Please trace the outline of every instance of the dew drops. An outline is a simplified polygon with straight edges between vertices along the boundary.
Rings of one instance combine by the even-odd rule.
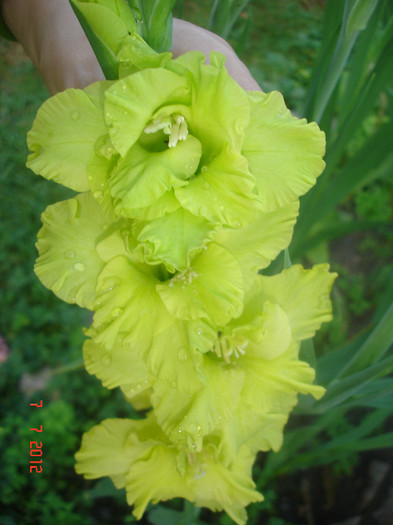
[[[329,309],[330,307],[330,302],[329,295],[325,294],[324,294],[320,296],[318,302],[318,308],[321,309]]]
[[[206,173],[208,170],[208,168],[205,164],[203,167],[202,165],[201,171],[202,173]]]
[[[71,259],[75,257],[75,252],[72,250],[67,250],[64,254],[65,258],[67,259]]]
[[[210,184],[209,183],[205,183],[204,186],[204,187],[207,191],[210,187]]]
[[[117,335],[116,340],[119,343],[123,343],[126,338],[128,334],[127,332],[121,332]]]
[[[118,318],[123,312],[124,311],[123,308],[119,307],[116,307],[112,309],[111,313],[111,317],[114,319]]]
[[[188,359],[188,354],[186,350],[184,349],[180,349],[178,353],[178,360],[181,362],[186,362]]]
[[[114,277],[112,278],[106,279],[104,285],[105,288],[104,288],[103,292],[110,292],[120,284],[121,280],[120,278]]]
[[[102,358],[102,363],[106,366],[110,366],[112,362],[112,357],[107,352]]]
[[[200,436],[202,432],[202,427],[199,425],[195,424],[191,424],[189,427],[189,433],[193,435],[194,436]]]
[[[70,118],[74,121],[76,121],[80,119],[80,112],[77,110],[75,110],[70,113]]]
[[[84,272],[86,268],[84,264],[80,262],[78,262],[73,265],[73,269],[78,272]]]
[[[97,190],[93,192],[93,197],[97,200],[101,200],[103,197],[103,193],[101,191]]]

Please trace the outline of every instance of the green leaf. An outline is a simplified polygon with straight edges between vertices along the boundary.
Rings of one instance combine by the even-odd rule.
[[[172,10],[177,0],[144,0],[141,2],[138,0],[138,4],[143,14],[142,36],[151,47],[158,52],[167,51],[171,49],[172,41],[172,26],[173,22],[172,15]]]
[[[120,18],[109,9],[101,5],[81,0],[69,0],[73,10],[79,21],[87,37],[92,48],[103,71],[105,78],[109,80],[114,80],[118,78],[118,61],[116,54],[121,41],[128,33],[126,27]]]
[[[333,380],[331,384],[327,386],[327,391],[323,399],[319,402],[315,404],[314,413],[321,413],[331,409],[349,399],[353,396],[359,393],[366,384],[370,383],[375,379],[387,375],[393,371],[393,356],[390,356],[360,371],[345,377],[346,378]]]
[[[358,351],[341,371],[340,376],[346,376],[363,369],[379,361],[393,345],[393,302],[390,307]]]
[[[363,30],[366,26],[371,15],[379,2],[379,0],[356,0],[349,14],[348,19],[346,26],[346,32],[349,33]]]

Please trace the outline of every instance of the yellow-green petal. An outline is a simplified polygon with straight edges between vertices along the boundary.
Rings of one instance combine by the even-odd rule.
[[[123,419],[107,419],[84,434],[81,447],[75,456],[77,462],[75,469],[78,474],[83,474],[86,479],[93,479],[105,476],[116,477],[118,481],[117,488],[124,487],[126,479],[125,477],[130,467],[131,462],[124,453],[124,447],[130,433],[133,429],[135,423],[131,420]]]
[[[227,250],[211,242],[202,252],[198,254],[192,262],[191,267],[177,274],[169,281],[157,285],[157,290],[169,312],[180,319],[193,320],[205,318],[216,325],[223,325],[233,317],[239,316],[243,307],[243,280],[241,270],[237,262]]]
[[[278,91],[267,94],[252,91],[249,95],[251,120],[245,132],[242,148],[242,154],[248,159],[250,172],[255,176],[257,186],[263,201],[265,211],[272,211],[293,201],[306,192],[315,184],[316,178],[323,170],[325,165],[322,159],[325,149],[325,139],[324,134],[318,127],[316,123],[307,123],[305,119],[299,119],[293,116],[286,107],[282,96]]]
[[[207,164],[201,167],[200,172],[186,187],[175,188],[175,194],[180,203],[193,214],[201,216],[207,219],[237,228],[256,219],[261,208],[255,189],[255,180],[248,170],[246,159],[228,147],[225,147],[218,155]]]
[[[121,341],[124,334],[120,334],[120,337],[112,351],[108,351],[104,346],[90,339],[85,341],[83,349],[83,356],[86,369],[90,374],[95,375],[101,380],[104,387],[111,389],[120,386],[124,386],[127,394],[130,397],[139,394],[150,387],[148,370],[146,364],[136,350],[130,345],[125,344]]]
[[[193,174],[198,166],[201,153],[201,143],[195,138],[189,135],[186,140],[178,143],[176,147],[172,148],[165,147],[163,151],[149,151],[138,144],[134,145],[123,159],[119,161],[116,167],[112,172],[109,181],[110,192],[115,200],[116,212],[124,216],[129,216],[133,208],[141,208],[151,205],[161,197],[164,193],[173,188],[187,185],[186,179]]]
[[[88,91],[69,89],[50,98],[42,105],[38,112],[32,128],[29,132],[27,138],[28,147],[31,152],[26,165],[36,173],[48,179],[53,180],[76,191],[85,191],[89,189],[86,170],[90,158],[94,150],[96,139],[107,132],[102,105],[102,93],[110,84],[106,82],[99,82],[89,87]]]
[[[118,152],[124,157],[128,150],[139,138],[157,110],[162,107],[174,104],[188,104],[190,100],[190,88],[188,79],[161,68],[146,69],[124,78],[118,81],[110,88],[106,92],[105,118],[108,125],[111,140]],[[156,86],[160,86],[159,91]]]
[[[170,272],[181,271],[190,265],[190,258],[210,240],[211,240],[217,227],[203,218],[194,215],[183,208],[178,208],[175,212],[166,214],[164,217],[145,223],[136,224],[137,232],[137,239],[140,244],[144,260],[149,264],[164,263]]]
[[[295,265],[275,276],[268,277],[259,275],[259,281],[255,287],[255,298],[249,301],[259,302],[267,299],[280,305],[287,315],[290,321],[293,338],[298,341],[313,337],[316,331],[322,323],[331,320],[332,316],[331,300],[329,296],[332,285],[338,274],[329,273],[329,264],[315,265],[311,270],[306,270],[299,265]]]
[[[43,226],[38,234],[37,247],[39,254],[35,267],[35,272],[43,284],[66,302],[74,303],[92,310],[96,296],[96,287],[98,276],[104,265],[96,251],[97,242],[104,233],[107,222],[107,218],[89,192],[78,195],[72,199],[54,204],[49,206],[42,215]]]
[[[250,288],[254,282],[257,271],[266,267],[276,258],[279,253],[289,245],[293,232],[294,225],[298,214],[299,202],[295,201],[273,212],[267,213],[261,212],[258,216],[257,220],[251,223],[237,229],[223,229],[219,231],[215,237],[215,242],[230,252],[238,262],[242,270],[246,291]]]
[[[161,301],[156,291],[156,287],[158,280],[153,274],[135,265],[131,260],[126,257],[119,255],[108,262],[100,274],[97,284],[97,300],[95,306],[96,312],[94,316],[92,328],[88,335],[93,335],[98,343],[102,344],[110,350],[115,344],[119,334],[124,333],[123,343],[137,345],[138,351],[142,354],[148,349],[153,337],[159,334],[169,326],[172,320]]]

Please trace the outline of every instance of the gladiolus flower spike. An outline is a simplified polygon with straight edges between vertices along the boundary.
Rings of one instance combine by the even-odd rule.
[[[314,370],[298,357],[300,343],[331,318],[330,288],[335,277],[324,263],[307,271],[297,264],[270,278],[259,274],[290,242],[298,210],[299,196],[307,192],[323,169],[324,136],[316,124],[292,116],[279,93],[246,92],[228,75],[222,54],[212,52],[208,66],[202,53],[191,52],[172,60],[170,53],[156,54],[151,50],[146,61],[136,60],[126,40],[121,50],[120,80],[98,82],[83,90],[69,89],[47,100],[40,109],[28,137],[28,165],[34,172],[77,191],[75,198],[49,206],[42,216],[43,226],[38,235],[36,273],[44,285],[65,301],[94,311],[94,317],[83,348],[86,371],[97,376],[108,389],[120,387],[129,401],[138,409],[149,409],[148,416],[142,420],[108,419],[85,434],[77,458],[76,471],[89,479],[109,475],[117,487],[124,487],[135,516],[140,519],[148,503],[180,497],[213,510],[225,510],[238,525],[246,522],[246,505],[263,499],[251,479],[251,468],[257,452],[280,449],[284,425],[299,393],[322,397],[324,389],[313,384]],[[128,76],[121,64],[139,63]]]

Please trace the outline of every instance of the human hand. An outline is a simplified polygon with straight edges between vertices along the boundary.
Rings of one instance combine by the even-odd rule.
[[[2,4],[4,20],[15,36],[22,45],[40,73],[50,93],[54,94],[69,87],[82,88],[96,81],[104,78],[102,71],[91,47],[70,5],[68,0],[3,0]],[[182,20],[174,19],[172,52],[177,56],[191,50],[200,50],[209,56],[210,51],[219,51],[227,57],[226,66],[232,77],[246,90],[260,90],[259,86],[228,43],[220,37],[204,29]]]

